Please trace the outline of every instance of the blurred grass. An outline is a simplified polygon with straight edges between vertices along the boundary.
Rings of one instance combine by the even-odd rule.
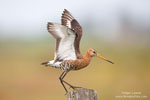
[[[5,40],[0,42],[0,100],[61,100],[66,100],[65,91],[60,83],[58,78],[62,71],[54,68],[41,66],[40,63],[53,59],[53,56],[55,48],[55,44],[54,39],[49,37],[41,39],[42,38],[31,40]],[[98,98],[105,100],[112,100],[116,99],[115,96],[119,95],[123,91],[140,91],[144,95],[148,96],[148,98],[143,100],[148,100],[150,95],[150,77],[149,79],[150,73],[150,47],[144,45],[144,46],[136,44],[117,43],[108,41],[94,37],[93,36],[83,37],[81,43],[81,47],[82,55],[88,48],[93,48],[97,50],[101,54],[106,57],[115,62],[115,64],[113,65],[104,61],[100,60],[96,58],[93,58],[91,64],[86,68],[82,70],[78,71],[72,71],[66,76],[65,80],[74,85],[94,89],[98,91]]]

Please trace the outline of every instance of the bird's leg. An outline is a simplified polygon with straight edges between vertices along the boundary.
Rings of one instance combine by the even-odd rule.
[[[64,88],[67,94],[68,92],[68,91],[65,86],[63,82],[63,78],[65,77],[62,76],[66,74],[65,70],[60,76],[59,78],[61,83]]]
[[[68,85],[73,89],[78,88],[83,88],[81,87],[73,86],[70,84],[63,80],[62,81]]]
[[[65,77],[67,73],[67,71],[62,77],[62,81],[68,85],[72,88],[73,88],[73,86],[67,82],[63,80],[64,76]]]
[[[68,72],[67,72],[62,76],[62,81],[68,85],[73,89],[78,88],[82,88],[80,87],[72,86],[72,85],[65,81],[63,79],[66,75]]]

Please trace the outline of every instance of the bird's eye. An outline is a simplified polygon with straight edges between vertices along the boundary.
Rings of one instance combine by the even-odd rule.
[[[94,51],[92,52],[96,54],[96,52]]]

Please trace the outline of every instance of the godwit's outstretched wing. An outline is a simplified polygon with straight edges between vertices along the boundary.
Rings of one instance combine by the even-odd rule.
[[[82,29],[80,25],[77,21],[71,14],[70,12],[65,9],[62,15],[61,19],[62,25],[66,26],[67,27],[72,30],[75,34],[75,43],[74,41],[75,52],[78,59],[82,58],[82,56],[80,52],[80,42],[82,35]]]
[[[79,24],[69,12],[70,11],[64,10],[64,11],[62,15],[62,25],[50,22],[49,22],[47,26],[48,32],[50,32],[56,40],[56,48],[54,61],[56,62],[58,61],[69,60],[73,60],[77,59],[82,58],[82,57],[80,53],[80,49],[79,47],[80,41],[82,34],[82,29],[80,25]]]
[[[75,38],[75,34],[72,30],[67,27],[63,25],[58,24],[50,22],[48,22],[47,28],[48,30],[56,40],[56,48],[54,62],[66,60],[73,60],[77,59],[75,52],[74,43]]]

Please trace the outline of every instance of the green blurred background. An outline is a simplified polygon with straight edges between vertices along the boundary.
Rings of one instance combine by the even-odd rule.
[[[110,0],[106,1],[104,0],[98,1],[94,0],[90,1],[73,1],[55,1],[41,0],[37,1],[21,0],[22,1],[16,0],[11,1],[7,0],[1,0],[0,7],[1,14],[0,19],[0,90],[0,100],[66,100],[65,92],[58,78],[63,71],[57,69],[40,65],[43,62],[52,60],[54,56],[55,45],[55,41],[51,35],[47,32],[46,27],[47,22],[50,21],[60,23],[61,14],[64,8],[68,9],[82,25],[83,31],[83,36],[81,42],[81,51],[83,55],[87,49],[92,48],[96,49],[98,53],[111,60],[116,64],[111,64],[97,58],[93,58],[89,66],[81,70],[70,72],[65,78],[65,80],[74,85],[97,90],[99,100],[118,100],[122,99],[116,97],[122,95],[122,92],[141,92],[140,96],[148,96],[140,99],[145,100],[149,100],[150,92],[150,21],[150,2],[148,1],[135,0],[131,1],[127,0],[126,1],[120,0]],[[137,100],[140,98],[135,98],[131,100]],[[128,98],[122,98],[125,100]]]

